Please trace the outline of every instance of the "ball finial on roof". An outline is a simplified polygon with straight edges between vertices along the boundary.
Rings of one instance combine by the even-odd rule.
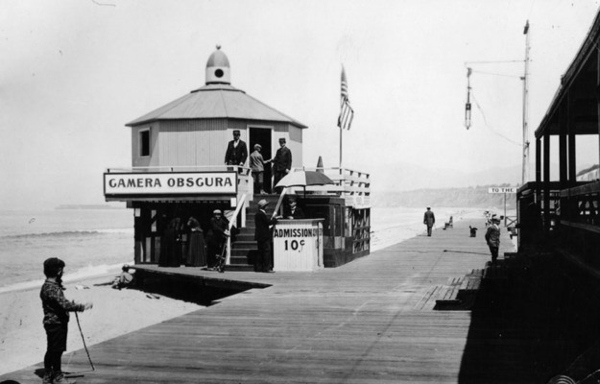
[[[228,59],[226,55],[220,50],[222,46],[216,45],[217,50],[212,53],[207,62],[206,67],[206,84],[230,84],[230,67]]]

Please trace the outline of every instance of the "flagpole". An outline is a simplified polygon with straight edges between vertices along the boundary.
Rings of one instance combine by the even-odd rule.
[[[343,149],[342,142],[342,134],[343,130],[342,127],[339,127],[340,133],[339,135],[340,139],[339,159],[339,167],[341,170],[342,166],[342,147]]]

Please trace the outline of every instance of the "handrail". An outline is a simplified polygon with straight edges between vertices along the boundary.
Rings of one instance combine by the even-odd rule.
[[[228,226],[228,230],[231,235],[231,230],[233,226],[237,221],[237,218],[242,209],[247,198],[248,194],[247,193],[242,195],[242,196],[238,202],[235,210],[229,222]],[[231,252],[231,236],[227,236],[227,245],[226,260],[225,264],[230,266]]]

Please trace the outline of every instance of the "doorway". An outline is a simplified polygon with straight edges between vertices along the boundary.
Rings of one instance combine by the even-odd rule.
[[[253,153],[255,144],[260,144],[262,148],[261,153],[264,160],[268,160],[272,158],[272,127],[249,127],[249,151]],[[271,193],[272,190],[271,185],[272,168],[270,163],[265,165],[264,178],[264,189],[267,193]]]

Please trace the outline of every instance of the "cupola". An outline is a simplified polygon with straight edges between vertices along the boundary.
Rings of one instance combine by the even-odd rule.
[[[212,53],[207,62],[206,67],[206,74],[205,81],[206,85],[213,84],[231,84],[230,75],[230,67],[228,59],[226,55],[220,50],[222,46],[216,45],[217,50]]]

